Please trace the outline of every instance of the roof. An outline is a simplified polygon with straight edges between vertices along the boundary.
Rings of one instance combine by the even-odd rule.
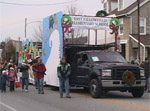
[[[135,8],[137,8],[138,4],[137,0],[136,2],[135,2],[123,10],[118,11],[118,8],[117,8],[110,13],[112,14],[116,14],[118,16],[127,15],[125,14],[130,14],[135,11]],[[148,2],[150,0],[139,0],[140,4],[140,6],[141,6]]]
[[[149,47],[150,45],[150,35],[140,35],[140,42],[144,45]],[[132,34],[130,35],[138,41],[138,34]]]

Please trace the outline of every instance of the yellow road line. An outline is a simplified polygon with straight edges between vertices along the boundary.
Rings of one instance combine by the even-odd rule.
[[[109,103],[116,105],[125,106],[131,108],[133,108],[145,111],[150,111],[150,107],[147,107],[134,104],[131,104],[124,102],[116,100],[106,99],[94,99],[95,100],[104,102]],[[92,97],[91,96],[83,95],[84,94],[71,93],[72,95],[82,97],[84,98],[93,99]]]
[[[99,100],[101,101],[110,103],[122,106],[124,106],[128,107],[142,110],[146,111],[150,111],[150,109],[148,107],[136,105],[135,104],[131,104],[119,101],[113,100],[101,99],[103,100]]]
[[[94,99],[96,100],[104,102],[109,103],[116,105],[125,106],[131,108],[139,109],[145,111],[150,111],[150,108],[144,106],[134,105],[136,104],[131,104],[124,102],[115,100],[107,99]],[[92,97],[85,95],[80,94],[72,93],[72,95],[78,96],[86,98],[92,99]]]

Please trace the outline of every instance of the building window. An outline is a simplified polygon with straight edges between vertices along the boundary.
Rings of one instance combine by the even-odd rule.
[[[146,34],[146,19],[144,18],[140,18],[140,34]]]
[[[104,5],[104,11],[108,12],[107,11],[107,2],[105,2]]]
[[[118,10],[122,10],[123,8],[123,0],[118,0]]]
[[[119,32],[120,35],[123,34],[123,19],[120,19],[120,23]]]

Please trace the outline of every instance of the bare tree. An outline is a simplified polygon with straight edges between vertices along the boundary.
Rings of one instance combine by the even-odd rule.
[[[39,42],[43,41],[42,40],[42,24],[40,22],[40,24],[35,27],[34,26],[33,33],[32,34],[34,38],[32,39]]]
[[[12,60],[16,61],[16,49],[11,40],[10,40],[6,42],[4,47],[3,48],[2,53],[2,57],[3,61],[9,61],[10,59],[14,59]]]
[[[64,10],[65,14],[72,15],[81,15],[84,13],[80,10],[79,6],[78,8],[76,4],[72,4],[68,6],[66,6],[65,12]],[[74,39],[78,39],[80,37],[84,37],[85,35],[85,30],[83,29],[72,29],[71,37],[72,39],[72,43],[74,43],[74,41],[78,41]],[[71,35],[68,34],[67,36],[69,37]]]
[[[72,4],[68,6],[66,6],[66,10],[65,11],[64,10],[65,14],[74,15],[82,15],[83,13],[79,8],[79,6],[78,8],[76,4]]]

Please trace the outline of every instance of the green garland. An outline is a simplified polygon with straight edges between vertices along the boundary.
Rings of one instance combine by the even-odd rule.
[[[68,21],[68,23],[72,23],[72,20],[70,16],[68,15],[64,15],[61,20],[61,23],[64,23],[64,19],[67,19]]]
[[[117,24],[115,25],[117,26],[120,26],[120,20],[117,18],[112,18],[110,21],[110,25],[112,26],[116,26],[113,24],[114,20]]]
[[[107,12],[103,10],[101,10],[97,12],[96,15],[97,16],[108,16]]]
[[[134,84],[136,79],[134,74],[130,71],[126,71],[123,73],[122,80],[125,84],[130,85]]]

